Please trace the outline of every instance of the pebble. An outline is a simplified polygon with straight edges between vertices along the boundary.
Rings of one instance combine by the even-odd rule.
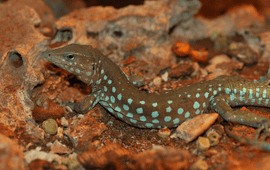
[[[61,120],[61,125],[65,127],[68,127],[69,124],[65,117],[62,117]]]
[[[211,113],[209,114],[205,114],[199,115],[195,117],[194,118],[184,122],[176,129],[176,133],[177,137],[178,137],[185,140],[186,143],[188,143],[192,141],[207,130],[216,120],[218,118],[219,114],[215,113]]]
[[[207,162],[201,159],[198,160],[194,163],[190,169],[191,170],[207,170],[209,168]]]
[[[170,136],[171,132],[170,129],[167,128],[167,127],[163,127],[165,128],[159,130],[158,132],[158,136],[162,138],[166,138],[166,137]]]
[[[190,51],[190,45],[189,43],[181,42],[176,42],[174,45],[173,43],[172,50],[177,56],[182,57],[189,55]]]
[[[53,135],[57,133],[58,129],[58,127],[57,122],[53,119],[49,119],[45,120],[42,124],[42,128],[44,129],[45,133]]]
[[[152,82],[153,82],[153,85],[158,86],[160,86],[162,82],[162,81],[161,77],[155,77]]]
[[[208,138],[204,137],[199,137],[197,141],[196,140],[197,151],[199,152],[208,150],[210,147],[210,142]]]
[[[217,132],[213,131],[209,131],[208,133],[207,131],[207,138],[208,138],[210,142],[210,146],[214,146],[218,144],[219,142],[220,136]]]

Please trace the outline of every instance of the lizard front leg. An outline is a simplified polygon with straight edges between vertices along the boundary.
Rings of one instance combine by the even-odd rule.
[[[99,95],[98,97],[99,91],[96,92],[92,93],[86,97],[83,101],[76,103],[68,103],[67,106],[68,106],[74,111],[77,113],[85,113],[92,109],[99,101]]]

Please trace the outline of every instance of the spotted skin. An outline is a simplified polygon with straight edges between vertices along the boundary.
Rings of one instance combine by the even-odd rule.
[[[111,113],[115,116],[127,123],[140,128],[152,128],[175,127],[194,116],[214,110],[222,116],[225,120],[255,127],[270,126],[270,121],[265,117],[246,111],[233,110],[231,106],[251,105],[256,106],[270,107],[270,87],[268,86],[270,79],[267,77],[259,82],[254,82],[250,80],[234,76],[221,76],[213,80],[198,83],[177,89],[159,93],[160,94],[149,94],[139,90],[133,84],[120,69],[116,64],[106,57],[98,50],[90,46],[72,44],[65,47],[45,52],[45,58],[60,67],[72,73],[77,76],[84,82],[93,88],[92,93],[81,102],[69,105],[78,113],[85,112],[92,109],[98,102]]]

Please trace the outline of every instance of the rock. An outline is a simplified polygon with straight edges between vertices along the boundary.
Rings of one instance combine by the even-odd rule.
[[[24,162],[24,157],[22,148],[15,142],[10,139],[7,137],[1,134],[0,135],[0,169],[7,170],[25,170],[26,168]]]
[[[42,128],[44,129],[45,133],[53,135],[57,133],[58,129],[58,127],[57,122],[53,119],[48,119],[42,123]]]
[[[215,121],[218,117],[220,115],[216,113],[213,113],[209,114],[205,114],[199,115],[189,120],[184,122],[176,129],[176,133],[177,137],[178,137],[185,140],[185,142],[189,143],[190,142],[196,138],[201,134],[205,132]]]

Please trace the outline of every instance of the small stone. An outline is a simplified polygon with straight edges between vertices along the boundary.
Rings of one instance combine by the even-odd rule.
[[[159,77],[155,77],[152,82],[153,82],[153,85],[158,86],[160,86],[162,82],[162,79]]]
[[[173,78],[177,78],[185,76],[189,76],[190,75],[194,72],[193,63],[188,61],[184,61],[186,62],[182,62],[173,67],[168,71],[169,77]]]
[[[218,144],[219,142],[220,136],[217,132],[213,131],[211,131],[207,133],[207,138],[208,138],[210,142],[210,146],[214,146]]]
[[[42,124],[42,128],[44,129],[45,133],[53,135],[57,133],[58,129],[58,127],[57,122],[53,119],[49,119],[45,120]]]
[[[171,132],[170,129],[167,128],[167,127],[163,127],[165,128],[159,130],[158,132],[158,136],[164,138],[170,136]]]
[[[172,50],[177,56],[181,57],[189,55],[190,51],[190,45],[189,43],[181,42],[176,42],[174,45],[173,43]]]
[[[205,64],[209,61],[208,54],[209,56],[209,52],[204,50],[197,51],[195,50],[191,50],[190,55],[190,57],[193,61]]]
[[[82,114],[78,114],[78,118],[80,119],[84,118],[84,115]]]
[[[208,169],[208,165],[207,162],[201,159],[198,160],[194,163],[190,169],[191,170],[207,170]]]
[[[195,117],[194,118],[184,122],[176,129],[176,133],[177,137],[178,137],[185,140],[187,143],[190,142],[206,131],[215,121],[218,117],[220,115],[216,113],[213,113],[209,114],[205,114],[199,115]]]
[[[205,151],[209,149],[210,147],[210,142],[208,138],[204,137],[199,137],[197,141],[196,140],[197,150],[198,152],[203,151]]]
[[[68,127],[69,124],[65,117],[62,117],[61,120],[61,125],[65,127]]]
[[[132,56],[129,56],[124,62],[123,64],[126,65],[128,65],[136,61],[137,60],[136,57]]]
[[[51,147],[51,151],[55,152],[53,153],[64,154],[68,154],[72,152],[71,150],[64,145],[58,141],[56,140],[52,146]]]
[[[169,73],[167,72],[165,72],[165,73],[161,75],[161,79],[165,82],[169,81],[168,80]]]

